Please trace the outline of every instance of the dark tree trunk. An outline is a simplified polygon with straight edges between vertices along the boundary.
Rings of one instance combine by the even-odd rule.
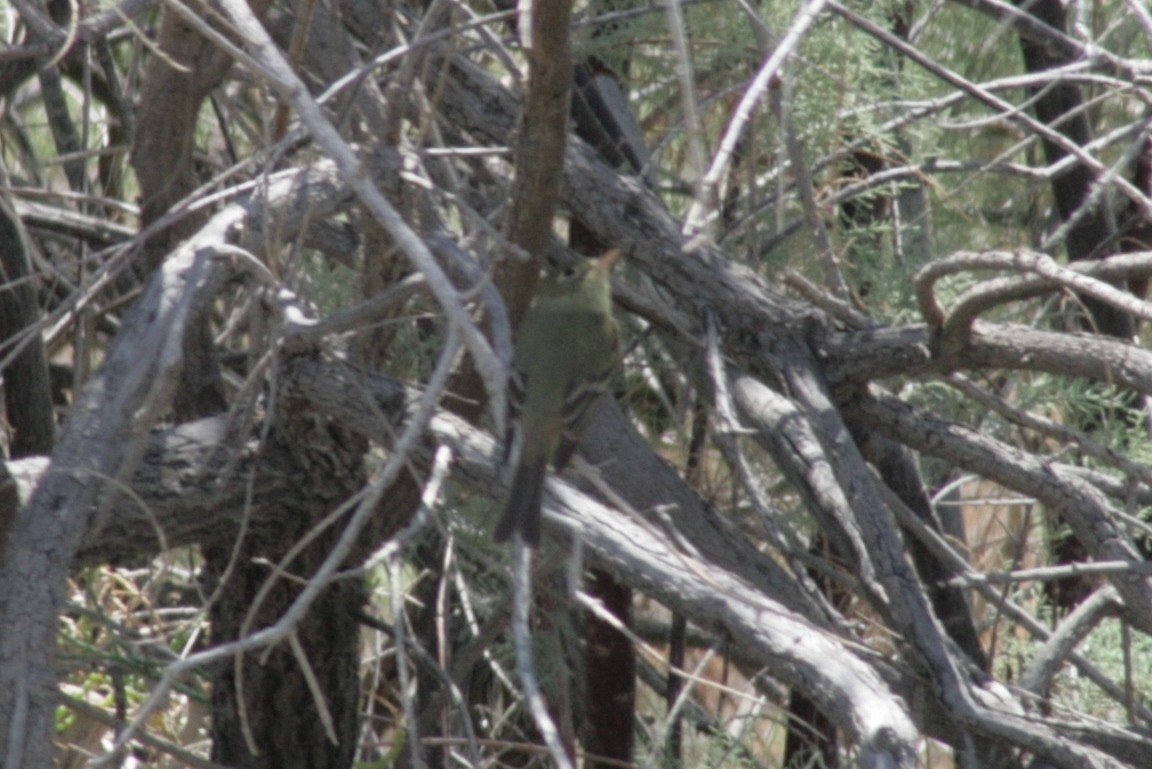
[[[1052,191],[1061,223],[1070,223],[1064,246],[1070,261],[1102,259],[1116,252],[1114,232],[1104,196],[1092,204],[1093,176],[1082,163],[1075,163],[1052,178]],[[1082,92],[1078,85],[1066,80],[1057,80],[1036,91],[1033,108],[1038,119],[1082,148],[1089,143],[1092,131]],[[1088,297],[1079,297],[1088,314],[1084,322],[1087,330],[1122,339],[1131,339],[1136,331],[1133,317],[1113,306]],[[1058,613],[1067,613],[1092,592],[1094,585],[1091,579],[1080,576],[1045,582],[1044,592]],[[1062,565],[1085,561],[1089,555],[1083,544],[1066,531],[1062,519],[1054,516],[1050,522],[1050,552],[1053,563]],[[1020,41],[1025,67],[1029,73],[1038,74],[1070,63],[1067,56],[1022,36]],[[1066,12],[1060,0],[1015,0],[1016,4],[1045,24],[1061,32],[1067,29]],[[1049,140],[1043,140],[1046,162],[1054,164],[1066,158],[1068,151]]]
[[[152,57],[145,68],[131,162],[140,186],[141,224],[147,228],[173,212],[174,206],[199,184],[193,164],[199,112],[205,100],[223,81],[232,64],[230,57],[171,11],[165,12],[160,24],[158,45],[166,55]],[[189,421],[226,410],[228,405],[207,315],[193,319],[193,330],[183,338],[185,369],[177,385],[173,409],[179,421]],[[207,211],[193,212],[185,210],[146,240],[137,270],[143,276],[149,275],[171,250],[206,222]],[[266,3],[258,2],[253,4],[259,13]]]
[[[1052,178],[1052,191],[1061,222],[1075,220],[1068,229],[1065,246],[1069,260],[1103,259],[1113,253],[1113,228],[1108,212],[1106,199],[1101,197],[1087,210],[1081,210],[1089,205],[1093,187],[1093,173],[1081,163],[1075,163]],[[1082,148],[1090,142],[1092,131],[1082,91],[1076,83],[1066,80],[1056,80],[1036,92],[1033,108],[1038,119]],[[1088,297],[1082,297],[1089,312],[1091,329],[1108,336],[1130,340],[1135,329],[1132,318],[1118,309]],[[1020,41],[1026,72],[1039,74],[1070,63],[1067,57],[1022,36]],[[1047,25],[1061,32],[1067,29],[1065,9],[1060,0],[1016,0],[1016,4]],[[1069,152],[1050,140],[1043,140],[1046,162],[1055,164],[1067,157]]]
[[[213,760],[226,765],[254,769],[347,769],[353,763],[357,741],[358,715],[358,624],[351,613],[363,604],[362,584],[357,581],[340,581],[327,589],[300,624],[295,634],[318,684],[324,707],[329,713],[334,734],[327,733],[316,696],[309,688],[299,662],[287,642],[276,645],[266,657],[263,650],[244,655],[238,667],[233,660],[222,664],[216,674],[213,687]],[[299,585],[281,579],[262,604],[251,627],[241,632],[255,596],[269,576],[269,568],[252,560],[259,557],[275,561],[296,542],[295,537],[285,537],[279,548],[243,547],[219,602],[212,607],[213,641],[220,644],[249,634],[280,617],[299,593]],[[331,537],[323,537],[293,562],[295,574],[309,574],[323,559]],[[206,553],[214,575],[232,553],[227,544]],[[253,753],[244,736],[249,730],[257,753]]]
[[[831,768],[838,766],[837,758],[836,727],[817,707],[813,701],[796,688],[789,693],[787,734],[782,765],[786,769],[806,769],[814,766]]]
[[[227,661],[216,671],[213,689],[213,761],[245,769],[347,769],[352,766],[357,742],[359,702],[358,690],[359,626],[357,619],[365,597],[361,581],[344,579],[330,584],[295,628],[295,638],[319,690],[311,691],[301,661],[287,642]],[[230,538],[204,549],[208,582],[213,590],[226,575],[227,583],[210,609],[214,644],[226,643],[252,634],[282,617],[302,590],[302,580],[307,580],[325,559],[343,527],[332,525],[285,566],[286,574],[275,578],[268,564],[278,564],[308,531],[357,490],[362,481],[359,441],[307,416],[294,419],[292,433],[278,436],[300,461],[300,506],[284,510],[284,529],[274,542],[250,537],[236,548]],[[260,593],[270,578],[276,583],[264,596]]]
[[[784,769],[803,769],[811,766],[838,767],[838,731],[832,721],[825,716],[805,691],[793,687],[789,694],[787,731],[782,762]],[[809,570],[809,576],[820,590],[839,609],[846,610],[851,601],[851,594],[838,587],[823,574],[816,570]],[[843,563],[836,556],[827,539],[818,533],[809,546],[809,553],[832,564]]]
[[[54,442],[55,425],[48,366],[41,334],[37,330],[22,350],[3,371],[3,394],[6,418],[12,434],[9,449],[12,458],[50,453]],[[4,358],[20,340],[21,335],[29,332],[41,318],[26,244],[17,217],[4,200],[0,198],[0,358]]]
[[[589,757],[585,765],[598,769],[617,765],[632,760],[634,742],[636,661],[630,640],[608,623],[588,614],[586,625],[586,699],[585,747]],[[626,627],[631,626],[632,590],[601,570],[593,570],[586,581],[586,590]]]
[[[906,533],[907,546],[918,575],[925,586],[935,612],[951,638],[976,667],[988,672],[990,664],[988,657],[981,645],[969,604],[962,589],[948,585],[948,580],[957,575],[945,566],[913,535]],[[901,500],[929,529],[943,537],[947,534],[932,506],[930,498],[918,468],[910,452],[893,442],[862,430],[856,430],[853,435],[868,460],[874,465],[886,484]]]

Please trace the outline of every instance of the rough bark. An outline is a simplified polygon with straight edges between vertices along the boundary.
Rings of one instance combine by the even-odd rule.
[[[52,473],[47,474],[18,518],[9,540],[8,556],[0,574],[5,589],[0,597],[0,619],[5,631],[0,640],[0,735],[6,735],[5,756],[26,766],[47,766],[51,759],[55,701],[53,666],[57,617],[65,600],[67,579],[80,546],[106,523],[109,508],[144,457],[149,429],[167,412],[181,368],[180,351],[192,319],[212,299],[228,273],[227,262],[215,257],[215,247],[262,236],[260,227],[238,228],[256,209],[270,217],[262,224],[275,224],[275,214],[287,214],[294,206],[331,204],[331,177],[321,172],[288,172],[266,188],[271,205],[262,209],[259,198],[229,205],[193,238],[167,259],[125,320],[103,366],[79,395],[52,456]],[[291,214],[280,223],[288,230]]]
[[[5,585],[0,605],[5,631],[0,642],[0,734],[8,736],[7,755],[25,766],[48,766],[51,761],[55,705],[54,656],[57,618],[66,597],[66,582],[75,552],[90,531],[101,526],[109,499],[118,495],[117,486],[104,483],[104,478],[124,482],[138,464],[147,430],[164,410],[175,376],[173,361],[164,351],[180,345],[194,302],[208,302],[224,273],[205,256],[187,252],[172,259],[129,315],[101,373],[94,377],[73,408],[52,459],[55,472],[45,478],[20,516],[9,540],[9,555],[0,574],[0,583]]]
[[[320,600],[263,665],[247,653],[217,669],[217,756],[237,765],[344,764],[351,759],[356,707],[354,622],[361,596],[354,580],[291,582],[299,573],[313,578],[336,530],[326,531],[279,573],[267,598],[258,597],[272,569],[256,559],[281,559],[334,505],[366,487],[359,465],[367,456],[396,468],[405,459],[418,477],[389,487],[390,498],[360,546],[379,544],[417,508],[423,472],[436,452],[451,452],[452,505],[429,504],[413,522],[444,524],[445,541],[487,580],[502,579],[488,548],[483,500],[501,496],[491,439],[441,413],[424,432],[422,394],[409,398],[407,443],[396,443],[397,386],[349,367],[340,351],[344,335],[363,333],[415,285],[431,287],[446,315],[428,323],[464,334],[482,352],[473,317],[502,309],[477,258],[506,247],[493,223],[508,184],[508,159],[486,148],[505,144],[521,108],[507,89],[430,37],[411,43],[427,53],[427,78],[402,79],[425,111],[377,165],[332,140],[337,116],[358,131],[374,119],[343,91],[319,108],[240,2],[221,0],[252,58],[243,84],[271,85],[302,118],[315,142],[275,157],[294,164],[318,148],[339,158],[342,183],[313,174],[326,202],[276,222],[233,202],[169,256],[133,313],[110,307],[100,332],[118,335],[103,369],[80,396],[54,456],[9,465],[18,488],[41,479],[14,528],[13,563],[0,572],[0,735],[5,765],[50,760],[53,640],[69,573],[80,565],[145,560],[171,545],[203,545],[224,590],[213,609],[218,641],[252,639],[312,588]],[[1149,470],[1107,446],[1095,454],[1114,474],[1065,464],[1056,452],[1017,445],[885,393],[886,380],[921,383],[959,371],[1043,371],[1152,392],[1152,356],[1121,341],[1033,330],[981,320],[990,310],[1069,287],[1019,262],[1030,277],[992,282],[947,313],[938,307],[932,275],[922,279],[928,327],[874,329],[785,296],[714,244],[684,241],[681,224],[651,191],[605,167],[589,147],[575,141],[565,151],[559,198],[591,239],[630,250],[619,297],[653,344],[672,349],[679,384],[717,405],[717,446],[729,438],[737,449],[719,459],[736,474],[741,455],[758,460],[733,484],[739,504],[711,508],[650,445],[619,405],[606,407],[586,444],[585,456],[600,469],[549,481],[547,525],[557,543],[576,533],[595,570],[690,619],[696,636],[706,636],[777,703],[784,685],[800,692],[857,746],[863,766],[909,766],[925,733],[962,747],[975,737],[1062,767],[1141,766],[1152,743],[1143,731],[1022,714],[1012,694],[987,677],[969,634],[940,608],[961,590],[976,589],[989,601],[988,580],[947,546],[907,453],[939,458],[1066,512],[1123,604],[1127,626],[1149,629],[1149,574],[1119,516],[1126,506],[1150,501]],[[353,189],[424,276],[318,321],[296,300],[274,256],[306,223],[345,204]],[[486,594],[461,627],[487,623],[456,659],[456,637],[434,647],[441,660],[407,647],[426,669],[415,701],[430,703],[418,721],[449,733],[494,722],[472,719],[483,683],[456,699],[477,659],[494,660],[501,613]],[[231,416],[162,425],[189,357],[183,346],[209,305],[250,312],[224,333],[237,390],[228,392]],[[819,559],[773,531],[773,495],[782,488],[792,511],[834,539],[840,560]],[[1078,616],[1049,641],[1042,664],[1029,679],[1039,691],[1061,662],[1092,671],[1071,649],[1089,621]],[[807,564],[853,589],[871,624],[864,629],[813,589]],[[99,242],[125,233],[40,212],[42,226]],[[1148,274],[1135,255],[1099,265],[1097,277],[1123,281]],[[417,215],[379,204],[388,185],[402,187],[424,206]],[[1086,437],[1019,419],[1020,428],[1090,451]],[[349,28],[347,55],[377,33],[371,13]],[[1001,596],[998,607],[1039,639],[1046,638],[1034,618]],[[1139,720],[1150,717],[1107,678],[1104,689]],[[392,52],[355,77],[393,79]],[[337,218],[321,224],[353,243],[353,227]],[[276,720],[277,692],[292,694],[291,716]],[[1051,31],[1044,39],[1083,53],[1086,48]],[[551,223],[531,224],[545,254]],[[83,285],[84,301],[107,299],[98,286]],[[243,713],[251,726],[254,755],[239,724]],[[924,162],[904,173],[932,174],[940,168]],[[923,568],[926,555],[948,565],[943,571]],[[396,29],[415,30],[416,19],[396,18]],[[305,664],[324,692],[307,689]],[[1091,66],[1118,73],[1104,55]],[[234,554],[240,559],[226,578],[222,565]],[[416,525],[387,550],[408,545]],[[434,592],[456,587],[446,573]],[[176,417],[211,410],[201,403]],[[385,117],[408,114],[390,103]],[[345,566],[364,555],[353,546]]]
[[[359,735],[359,622],[365,591],[360,580],[340,580],[328,585],[293,632],[292,642],[238,656],[217,670],[212,689],[212,759],[223,764],[254,769],[344,769],[352,765]],[[300,595],[303,585],[324,561],[340,533],[342,518],[328,526],[302,549],[299,542],[359,489],[365,479],[362,469],[363,439],[356,440],[313,410],[310,402],[285,399],[268,447],[292,457],[295,492],[279,511],[280,523],[270,536],[246,536],[240,527],[219,527],[210,541],[203,542],[207,585],[221,596],[210,608],[213,643],[225,643],[245,637],[277,621]],[[280,564],[292,577],[271,573],[266,563]],[[371,543],[365,537],[365,547],[352,562],[359,562]]]

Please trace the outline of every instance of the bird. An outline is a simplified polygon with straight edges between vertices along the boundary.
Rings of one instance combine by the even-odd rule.
[[[619,328],[612,314],[610,274],[622,253],[614,248],[601,256],[546,270],[518,333],[508,385],[511,426],[505,442],[505,462],[517,444],[516,467],[503,515],[494,532],[496,542],[508,541],[515,535],[533,549],[541,543],[541,508],[544,481],[549,463],[559,472],[568,464],[583,433],[604,396],[619,365]]]

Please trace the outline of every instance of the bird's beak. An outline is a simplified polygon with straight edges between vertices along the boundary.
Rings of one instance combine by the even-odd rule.
[[[615,265],[620,261],[623,255],[621,249],[611,249],[603,255],[595,260],[597,268],[605,272],[610,272]]]

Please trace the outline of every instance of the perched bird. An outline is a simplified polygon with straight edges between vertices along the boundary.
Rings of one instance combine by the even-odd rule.
[[[508,389],[513,429],[505,446],[506,458],[514,442],[519,444],[517,464],[504,514],[494,532],[495,541],[507,541],[517,532],[528,546],[538,547],[541,536],[541,508],[544,479],[549,461],[558,472],[566,466],[601,397],[606,393],[619,362],[618,327],[612,315],[610,273],[622,253],[614,249],[596,259],[586,259],[575,265],[550,269],[545,273],[519,332]]]

